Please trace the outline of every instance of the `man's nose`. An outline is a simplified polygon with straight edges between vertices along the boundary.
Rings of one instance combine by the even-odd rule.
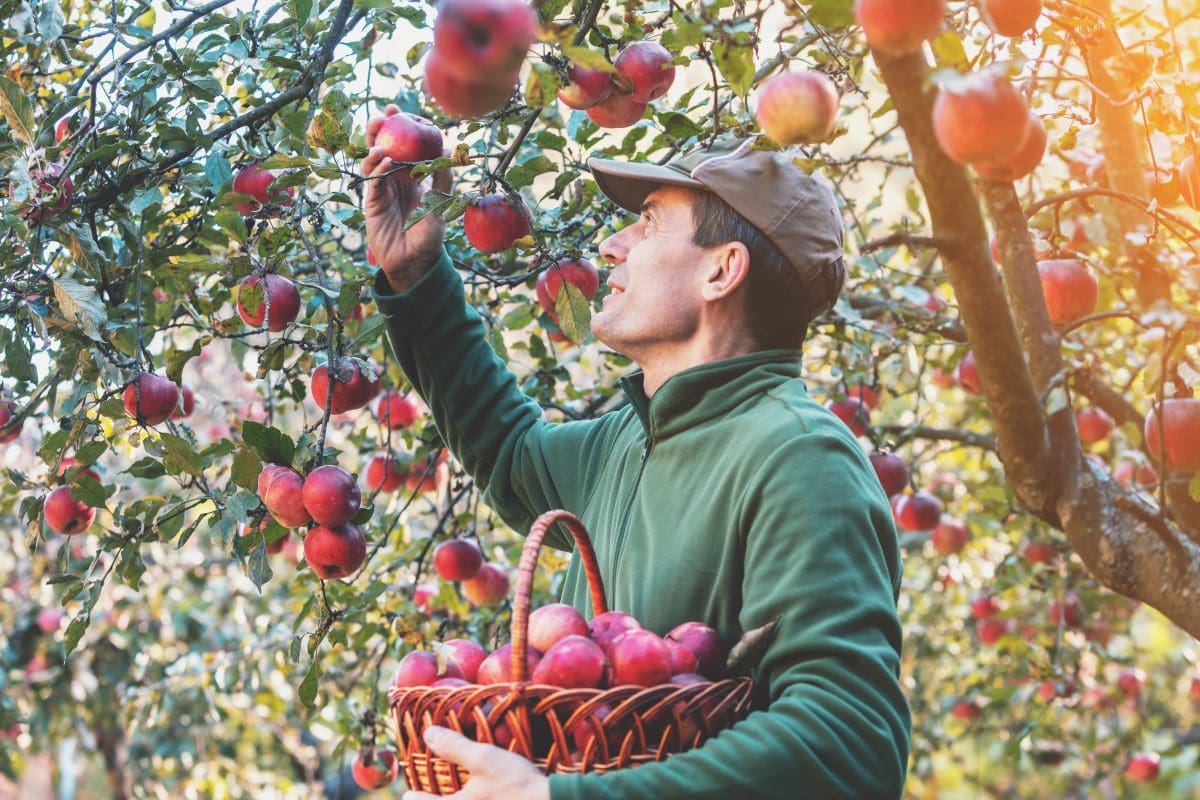
[[[599,253],[600,257],[610,264],[615,265],[624,262],[628,249],[623,240],[622,231],[614,234],[605,239],[599,246]]]

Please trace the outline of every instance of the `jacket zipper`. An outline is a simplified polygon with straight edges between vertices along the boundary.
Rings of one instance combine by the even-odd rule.
[[[624,511],[621,523],[618,529],[616,541],[613,550],[612,566],[610,573],[614,594],[620,560],[629,525],[633,507],[640,488],[640,484],[648,458],[653,446],[653,440],[648,434],[644,441],[637,477]],[[610,608],[612,608],[610,596]]]

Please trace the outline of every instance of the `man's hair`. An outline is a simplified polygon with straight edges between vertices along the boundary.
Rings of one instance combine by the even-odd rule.
[[[841,258],[828,264],[814,280],[802,283],[793,266],[784,255],[765,235],[711,191],[695,192],[692,208],[694,226],[693,243],[704,249],[735,241],[743,243],[749,252],[750,267],[746,282],[746,314],[750,335],[757,344],[765,349],[800,348],[812,321],[833,306],[845,280],[845,263]]]

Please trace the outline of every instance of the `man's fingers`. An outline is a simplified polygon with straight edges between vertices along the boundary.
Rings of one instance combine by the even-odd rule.
[[[424,738],[426,743],[435,754],[460,765],[472,773],[480,773],[488,771],[489,763],[497,753],[507,753],[494,746],[475,742],[460,734],[448,729],[436,726],[432,726],[425,731]]]
[[[386,170],[390,164],[390,160],[386,157],[382,148],[372,148],[363,160],[361,165],[362,175],[366,176],[370,176],[378,172]]]
[[[384,121],[385,117],[373,117],[368,120],[366,128],[366,142],[368,147],[374,147],[374,142],[379,129]]]
[[[451,192],[453,180],[452,172],[450,168],[444,168],[434,173],[432,179],[432,188],[443,193],[448,194]]]
[[[385,115],[390,117],[400,112],[400,108],[395,104],[388,104],[384,110]]]

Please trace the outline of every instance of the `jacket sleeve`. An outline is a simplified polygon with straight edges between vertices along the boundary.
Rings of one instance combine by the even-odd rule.
[[[900,575],[897,537],[887,504],[864,456],[849,436],[826,430],[804,434],[766,457],[742,510],[744,549],[743,609],[739,620],[743,630],[757,628],[778,615],[782,622],[755,675],[756,690],[765,690],[767,705],[696,749],[659,762],[604,774],[551,776],[551,800],[632,800],[636,798],[682,798],[704,800],[756,798],[886,800],[902,796],[911,732],[910,713],[898,680],[902,632],[896,609]]]
[[[453,454],[483,490],[485,501],[514,529],[525,532],[538,514],[553,507],[581,513],[597,472],[604,467],[602,453],[613,426],[605,419],[564,423],[546,423],[538,404],[519,390],[515,379],[487,342],[484,321],[466,301],[462,282],[444,249],[436,266],[405,294],[392,294],[382,274],[377,275],[373,296],[380,311],[387,317],[388,335],[395,356],[414,389],[430,409],[438,430]],[[569,550],[573,543],[551,531],[546,543]]]

